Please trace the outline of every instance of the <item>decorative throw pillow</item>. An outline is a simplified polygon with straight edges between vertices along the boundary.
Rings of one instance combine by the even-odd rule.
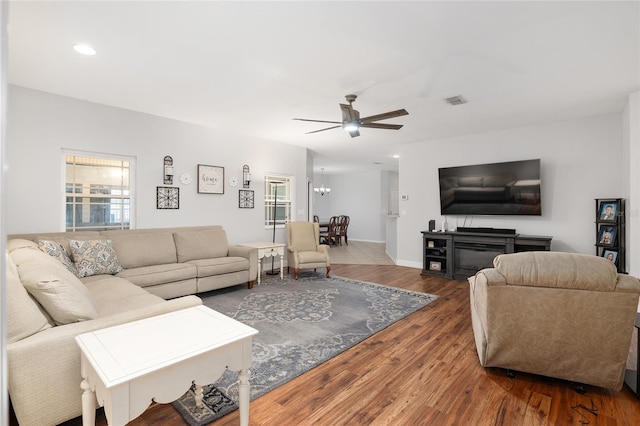
[[[60,243],[50,240],[39,240],[38,245],[39,249],[53,257],[59,260],[65,267],[68,270],[77,276],[77,271],[74,263],[69,256],[62,245]]]
[[[88,289],[78,278],[67,270],[58,262],[52,259],[52,263],[33,261],[28,261],[17,265],[20,280],[29,293],[38,301],[57,325],[65,324],[97,318],[97,314]],[[47,254],[39,253],[47,258]]]
[[[93,275],[106,274],[115,274],[121,272],[123,268],[120,264],[113,248],[113,242],[110,240],[70,240],[69,243],[76,268],[78,277],[85,277]]]
[[[6,272],[7,298],[8,342],[12,343],[37,333],[43,330],[51,327],[47,319],[38,306],[36,302],[29,294],[22,284],[19,277],[16,265],[8,254],[6,256]]]

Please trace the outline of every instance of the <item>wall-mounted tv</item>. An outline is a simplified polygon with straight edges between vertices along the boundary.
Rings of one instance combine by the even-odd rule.
[[[540,159],[453,167],[439,168],[440,203],[442,215],[541,215]]]

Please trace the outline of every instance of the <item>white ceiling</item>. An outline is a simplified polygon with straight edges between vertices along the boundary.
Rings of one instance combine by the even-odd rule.
[[[13,1],[9,9],[9,83],[81,99],[218,128],[224,131],[307,147],[314,152],[316,172],[323,166],[327,175],[348,170],[397,169],[397,161],[391,158],[400,144],[618,112],[623,109],[629,94],[639,90],[639,31],[640,13],[639,2],[397,2],[238,2],[136,1],[107,2]],[[339,104],[349,92],[359,95],[354,105],[364,117],[405,107],[410,115],[386,121],[405,125],[400,131],[361,129],[361,136],[352,139],[341,128],[308,135],[304,133],[328,126],[291,120],[295,117],[340,121]],[[92,44],[98,55],[85,58],[71,49],[79,42]],[[442,99],[462,94],[470,103],[453,107]]]

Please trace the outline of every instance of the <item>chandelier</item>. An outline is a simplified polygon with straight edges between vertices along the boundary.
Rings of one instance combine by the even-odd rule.
[[[331,188],[327,187],[324,186],[324,168],[321,168],[322,174],[322,183],[320,187],[314,187],[314,191],[322,196],[323,196],[331,191]]]

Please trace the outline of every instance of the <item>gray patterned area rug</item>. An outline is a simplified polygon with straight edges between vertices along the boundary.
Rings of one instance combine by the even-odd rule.
[[[250,380],[250,400],[253,400],[324,362],[437,299],[434,295],[409,291],[377,284],[351,280],[337,277],[325,278],[323,273],[301,271],[298,282],[291,278],[266,280],[250,290],[240,286],[200,294],[206,306],[257,329],[259,333],[253,340],[253,361]],[[204,386],[204,408],[195,408],[193,388],[172,404],[191,426],[205,425],[238,408],[238,386],[236,372],[227,371],[216,383]]]

